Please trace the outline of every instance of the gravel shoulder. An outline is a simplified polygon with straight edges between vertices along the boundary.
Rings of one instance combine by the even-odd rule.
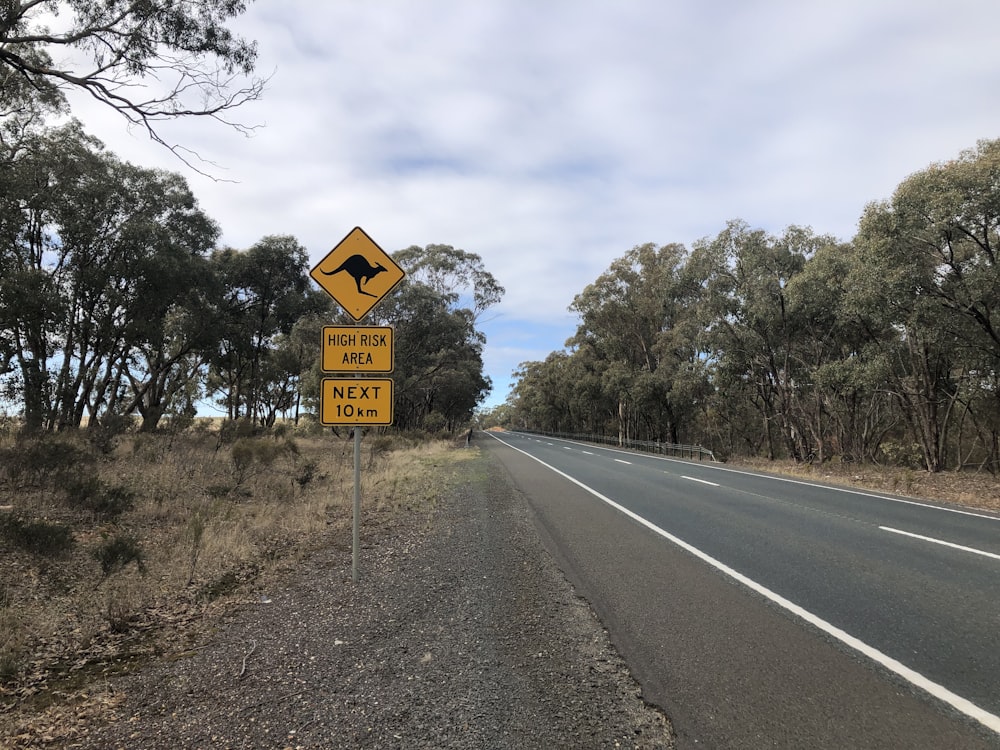
[[[105,707],[75,738],[59,745],[70,748],[558,748],[673,748],[669,722],[643,700],[638,687],[587,603],[578,597],[540,542],[527,504],[489,453],[474,451],[433,510],[389,515],[363,512],[361,581],[352,583],[350,541],[346,538],[316,554],[260,597],[250,599],[220,620],[203,644],[111,681],[102,693]]]

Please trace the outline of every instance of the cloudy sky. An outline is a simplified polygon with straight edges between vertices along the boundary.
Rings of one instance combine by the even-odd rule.
[[[259,73],[271,76],[264,98],[239,112],[241,122],[261,126],[250,139],[209,121],[179,123],[162,132],[219,165],[208,169],[226,181],[208,180],[80,96],[72,98],[75,113],[112,151],[128,161],[185,173],[203,207],[223,228],[223,244],[245,249],[267,234],[294,234],[317,262],[356,225],[389,252],[412,245],[447,244],[478,254],[508,293],[483,326],[488,339],[484,362],[495,387],[487,406],[504,402],[516,366],[562,348],[577,326],[566,306],[610,264],[638,243],[691,243],[722,231],[727,220],[739,218],[776,234],[793,223],[849,241],[866,202],[887,198],[906,175],[1000,135],[1000,4],[993,0],[504,0],[256,0],[236,28],[259,43]]]

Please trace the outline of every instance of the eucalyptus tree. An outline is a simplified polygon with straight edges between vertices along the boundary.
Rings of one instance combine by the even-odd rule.
[[[846,460],[877,460],[882,441],[896,430],[900,414],[886,391],[886,360],[880,355],[873,338],[877,325],[848,301],[856,254],[850,244],[830,243],[820,246],[798,274],[787,285],[789,312],[795,319],[802,335],[794,352],[798,365],[797,395],[804,428],[820,462],[837,455]]]
[[[451,308],[447,297],[422,282],[407,279],[377,308],[380,321],[394,326],[395,356],[394,383],[395,411],[394,424],[402,429],[417,429],[437,423],[453,430],[470,418],[475,408],[488,394],[491,384],[483,372],[482,351],[485,337],[474,327],[471,310],[464,308]]]
[[[997,458],[1000,399],[997,372],[1000,359],[1000,265],[996,256],[1000,242],[1000,141],[983,141],[953,161],[928,167],[902,181],[889,201],[873,203],[866,208],[856,240],[857,254],[851,302],[882,323],[881,352],[891,363],[891,387],[927,470],[936,472],[961,459],[948,453],[956,448],[951,434],[960,413],[973,420],[995,467]]]
[[[573,391],[573,385],[568,376],[571,355],[564,351],[557,351],[549,354],[544,361],[529,361],[520,363],[513,375],[512,399],[514,403],[513,422],[516,427],[552,432],[574,431],[578,428],[575,422],[570,421],[569,400]]]
[[[65,99],[54,84],[41,81],[34,84],[10,67],[0,64],[0,168],[7,170],[29,145],[31,138],[44,128],[47,118],[65,112]]]
[[[298,424],[302,411],[319,413],[321,382],[325,375],[321,369],[322,331],[324,326],[332,324],[346,324],[350,321],[344,313],[336,313],[332,300],[323,295],[313,300],[316,309],[299,317],[288,334],[276,337],[276,358],[280,377],[269,390],[277,396],[266,399],[269,410],[292,411],[294,423]]]
[[[110,174],[111,186],[91,215],[102,217],[102,224],[91,238],[86,221],[81,231],[70,222],[64,224],[63,241],[79,249],[73,260],[81,269],[81,283],[73,301],[83,300],[92,325],[84,329],[75,350],[67,346],[77,361],[75,382],[81,382],[74,418],[67,422],[77,424],[84,401],[95,417],[103,404],[108,412],[141,413],[143,430],[154,429],[175,395],[186,389],[189,380],[197,376],[214,342],[219,289],[207,263],[207,255],[220,234],[217,225],[199,207],[184,178],[177,174],[143,168],[114,160]],[[82,343],[88,336],[93,339],[94,364],[86,358]],[[92,254],[81,252],[86,247],[99,252]]]
[[[272,235],[263,238],[245,251],[227,248],[214,251],[211,260],[223,286],[222,314],[219,345],[212,358],[208,387],[231,419],[246,418],[265,424],[274,418],[275,411],[286,409],[281,398],[276,399],[273,386],[287,374],[274,368],[272,360],[280,343],[279,336],[288,336],[301,316],[329,307],[325,295],[312,287],[307,271],[307,255],[304,247],[292,236]]]
[[[176,175],[123,163],[82,132],[77,122],[31,136],[3,176],[0,215],[3,242],[0,248],[0,327],[8,334],[19,369],[17,383],[28,429],[79,426],[85,413],[95,422],[108,412],[129,413],[137,408],[148,424],[153,426],[186,376],[184,359],[205,340],[210,290],[203,260],[219,233],[214,223],[200,210],[184,179]]]
[[[699,249],[715,260],[716,267],[705,287],[714,310],[711,335],[715,386],[721,398],[733,397],[750,400],[759,415],[758,428],[765,439],[768,458],[775,458],[781,450],[797,460],[810,455],[814,449],[804,415],[803,400],[810,387],[809,348],[813,346],[807,320],[792,310],[789,286],[818,248],[833,243],[832,238],[814,235],[810,229],[790,226],[779,236],[772,236],[741,221],[731,221],[719,235]]]
[[[93,325],[100,292],[92,281],[102,271],[97,259],[106,248],[102,226],[107,218],[99,211],[112,189],[113,160],[100,152],[100,143],[84,134],[76,122],[62,128],[28,133],[2,176],[0,219],[2,238],[0,249],[0,326],[11,343],[17,365],[15,379],[6,384],[22,400],[25,426],[30,430],[72,421],[82,381],[70,382],[79,376],[73,360],[93,368],[99,356],[96,351],[107,347],[108,327]]]
[[[204,380],[204,370],[218,341],[222,286],[207,258],[219,236],[218,225],[200,210],[185,181],[177,174],[130,168],[121,182],[131,187],[136,214],[120,228],[121,240],[131,246],[131,272],[134,280],[129,291],[128,321],[125,327],[127,344],[124,372],[130,390],[120,409],[127,414],[137,410],[142,418],[142,429],[152,430],[181,393],[190,402],[193,384]]]
[[[166,141],[156,128],[164,120],[192,117],[211,118],[246,132],[246,127],[230,119],[232,110],[261,96],[265,82],[253,76],[257,53],[256,44],[235,35],[228,25],[245,11],[246,3],[239,0],[146,0],[140,3],[129,0],[8,0],[0,4],[0,95],[0,111],[13,103],[22,111],[43,99],[51,103],[66,89],[79,89],[146,131],[149,136],[184,158],[184,148]]]
[[[640,437],[676,442],[689,417],[689,399],[682,394],[685,387],[682,382],[697,366],[685,367],[697,360],[697,348],[688,336],[690,330],[683,325],[687,307],[697,293],[688,283],[683,271],[687,255],[683,246],[675,244],[658,247],[651,243],[636,247],[611,263],[607,271],[575,297],[570,307],[582,320],[570,343],[577,347],[589,347],[600,364],[602,381],[605,392],[615,403],[617,429],[621,438]]]
[[[501,301],[505,290],[485,267],[482,258],[477,254],[441,244],[432,244],[422,248],[415,245],[393,253],[393,258],[400,267],[404,268],[409,279],[425,285],[441,296],[450,308],[462,307],[471,311],[474,326],[481,314]]]
[[[562,381],[563,392],[559,402],[560,418],[565,421],[563,430],[588,434],[608,434],[617,430],[617,401],[610,397],[604,385],[603,374],[606,366],[595,347],[588,341],[571,347],[567,353],[551,360],[547,358],[544,365],[558,367],[557,377]]]
[[[413,246],[393,253],[393,259],[407,274],[401,285],[372,312],[372,322],[394,325],[395,355],[395,424],[403,429],[441,426],[452,431],[467,422],[491,389],[491,380],[484,374],[482,354],[486,336],[476,327],[480,316],[501,300],[504,290],[485,266],[479,255],[442,244],[433,244],[425,247]]]

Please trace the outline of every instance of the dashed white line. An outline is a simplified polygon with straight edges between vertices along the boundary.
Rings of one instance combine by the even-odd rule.
[[[631,462],[629,461],[624,460],[615,458],[614,461],[620,463],[628,465],[631,465]]]
[[[682,475],[682,478],[691,481],[715,487],[721,486],[717,483],[693,477]]]
[[[879,529],[884,531],[901,535],[944,546],[987,557],[1000,560],[1000,554],[993,553],[926,536],[921,535],[914,533],[896,529],[890,527],[880,526]]]

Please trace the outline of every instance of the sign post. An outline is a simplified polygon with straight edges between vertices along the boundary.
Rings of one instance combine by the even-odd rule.
[[[324,378],[321,384],[320,421],[323,426],[351,425],[354,447],[354,487],[353,510],[352,577],[356,583],[359,578],[361,483],[361,426],[392,425],[393,411],[393,379],[363,377],[361,373],[392,373],[394,355],[393,328],[384,326],[359,326],[360,321],[405,278],[405,273],[360,227],[356,227],[313,268],[309,276],[355,320],[355,326],[327,326],[323,329],[322,368],[325,373],[354,374],[353,378],[346,377]]]

